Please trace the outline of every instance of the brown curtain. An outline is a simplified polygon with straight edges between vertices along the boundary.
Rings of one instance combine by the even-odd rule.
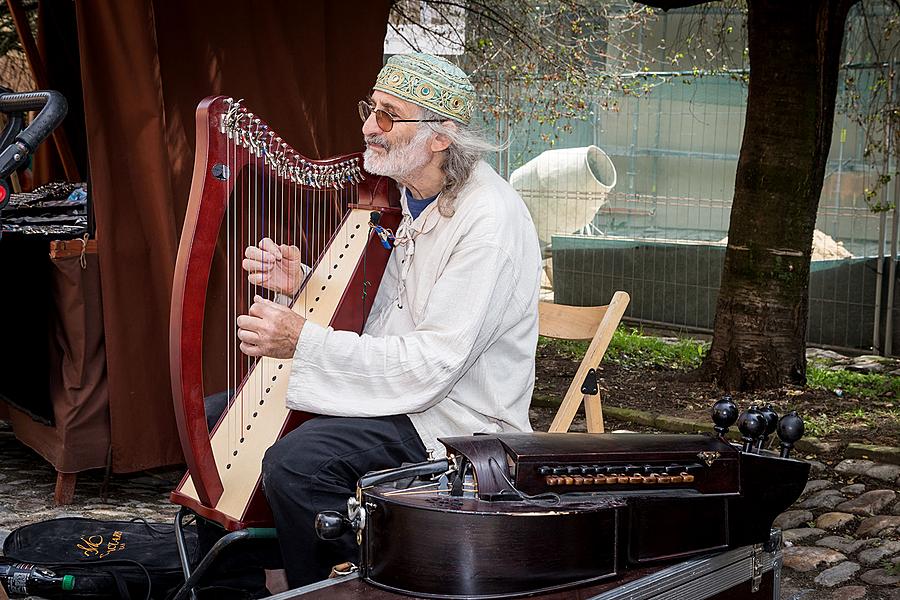
[[[59,472],[76,472],[106,466],[110,440],[106,364],[98,261],[96,254],[53,259],[47,258],[45,245],[42,260],[49,266],[50,296],[54,298],[47,316],[50,338],[48,363],[51,374],[47,379],[52,400],[53,425],[46,425],[17,410],[12,410],[10,416],[17,437],[49,461]],[[39,322],[42,315],[34,314],[35,321]],[[69,242],[77,247],[80,242]]]
[[[168,367],[168,316],[175,255],[189,190],[194,144],[194,108],[204,96],[222,94],[240,98],[298,151],[316,158],[361,148],[356,102],[368,91],[380,66],[390,0],[343,2],[307,0],[296,2],[226,0],[211,4],[203,1],[97,0],[76,3],[92,196],[95,208],[104,311],[113,469],[122,473],[181,461],[181,452],[174,425]]]

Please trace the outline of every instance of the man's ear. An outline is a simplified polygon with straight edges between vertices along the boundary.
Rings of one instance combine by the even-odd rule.
[[[438,133],[432,138],[431,147],[432,152],[441,152],[447,149],[451,145],[452,141],[449,137],[444,134]],[[457,126],[450,120],[442,122],[445,127],[455,128]]]

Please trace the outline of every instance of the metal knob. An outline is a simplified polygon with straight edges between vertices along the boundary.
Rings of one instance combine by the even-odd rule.
[[[336,511],[323,511],[316,515],[314,527],[318,537],[323,540],[335,540],[353,529],[351,522],[343,515]]]
[[[754,444],[765,432],[767,425],[766,419],[759,411],[756,407],[752,407],[740,415],[737,424],[739,429],[742,434],[743,448],[743,452],[749,452],[753,449]]]
[[[781,457],[787,458],[795,443],[801,439],[804,433],[804,422],[794,410],[780,418],[777,427],[777,432],[781,442]]]
[[[719,435],[724,437],[727,432],[729,427],[733,425],[738,418],[738,410],[730,395],[726,395],[712,406],[712,418],[715,425],[714,429]]]
[[[762,437],[758,442],[757,449],[758,451],[767,443],[768,439],[776,430],[779,418],[779,416],[772,406],[767,404],[763,408],[759,409],[760,414],[762,414],[766,422],[766,427]]]

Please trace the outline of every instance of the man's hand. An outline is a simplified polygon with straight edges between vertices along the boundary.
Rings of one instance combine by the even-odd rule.
[[[282,359],[292,358],[302,329],[306,320],[287,307],[265,299],[257,295],[247,314],[237,317],[238,337],[241,341],[240,350],[247,355],[256,357],[263,356]]]
[[[305,275],[304,269],[301,261],[301,252],[297,246],[284,244],[279,245],[269,238],[263,238],[257,246],[248,246],[245,251],[245,257],[242,262],[242,268],[248,272],[248,281],[254,285],[260,285],[268,289],[290,296],[294,295],[299,288]]]

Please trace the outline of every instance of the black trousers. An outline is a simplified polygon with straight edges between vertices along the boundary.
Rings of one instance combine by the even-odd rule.
[[[316,417],[306,422],[273,445],[265,454],[262,467],[263,490],[273,513],[284,566],[290,586],[297,587],[327,578],[333,565],[348,561],[359,563],[359,549],[353,534],[349,533],[338,540],[324,541],[317,537],[314,530],[314,520],[317,513],[326,510],[335,510],[345,513],[348,498],[355,495],[357,479],[368,472],[426,460],[426,450],[409,418],[404,415],[376,418],[346,417]]]

